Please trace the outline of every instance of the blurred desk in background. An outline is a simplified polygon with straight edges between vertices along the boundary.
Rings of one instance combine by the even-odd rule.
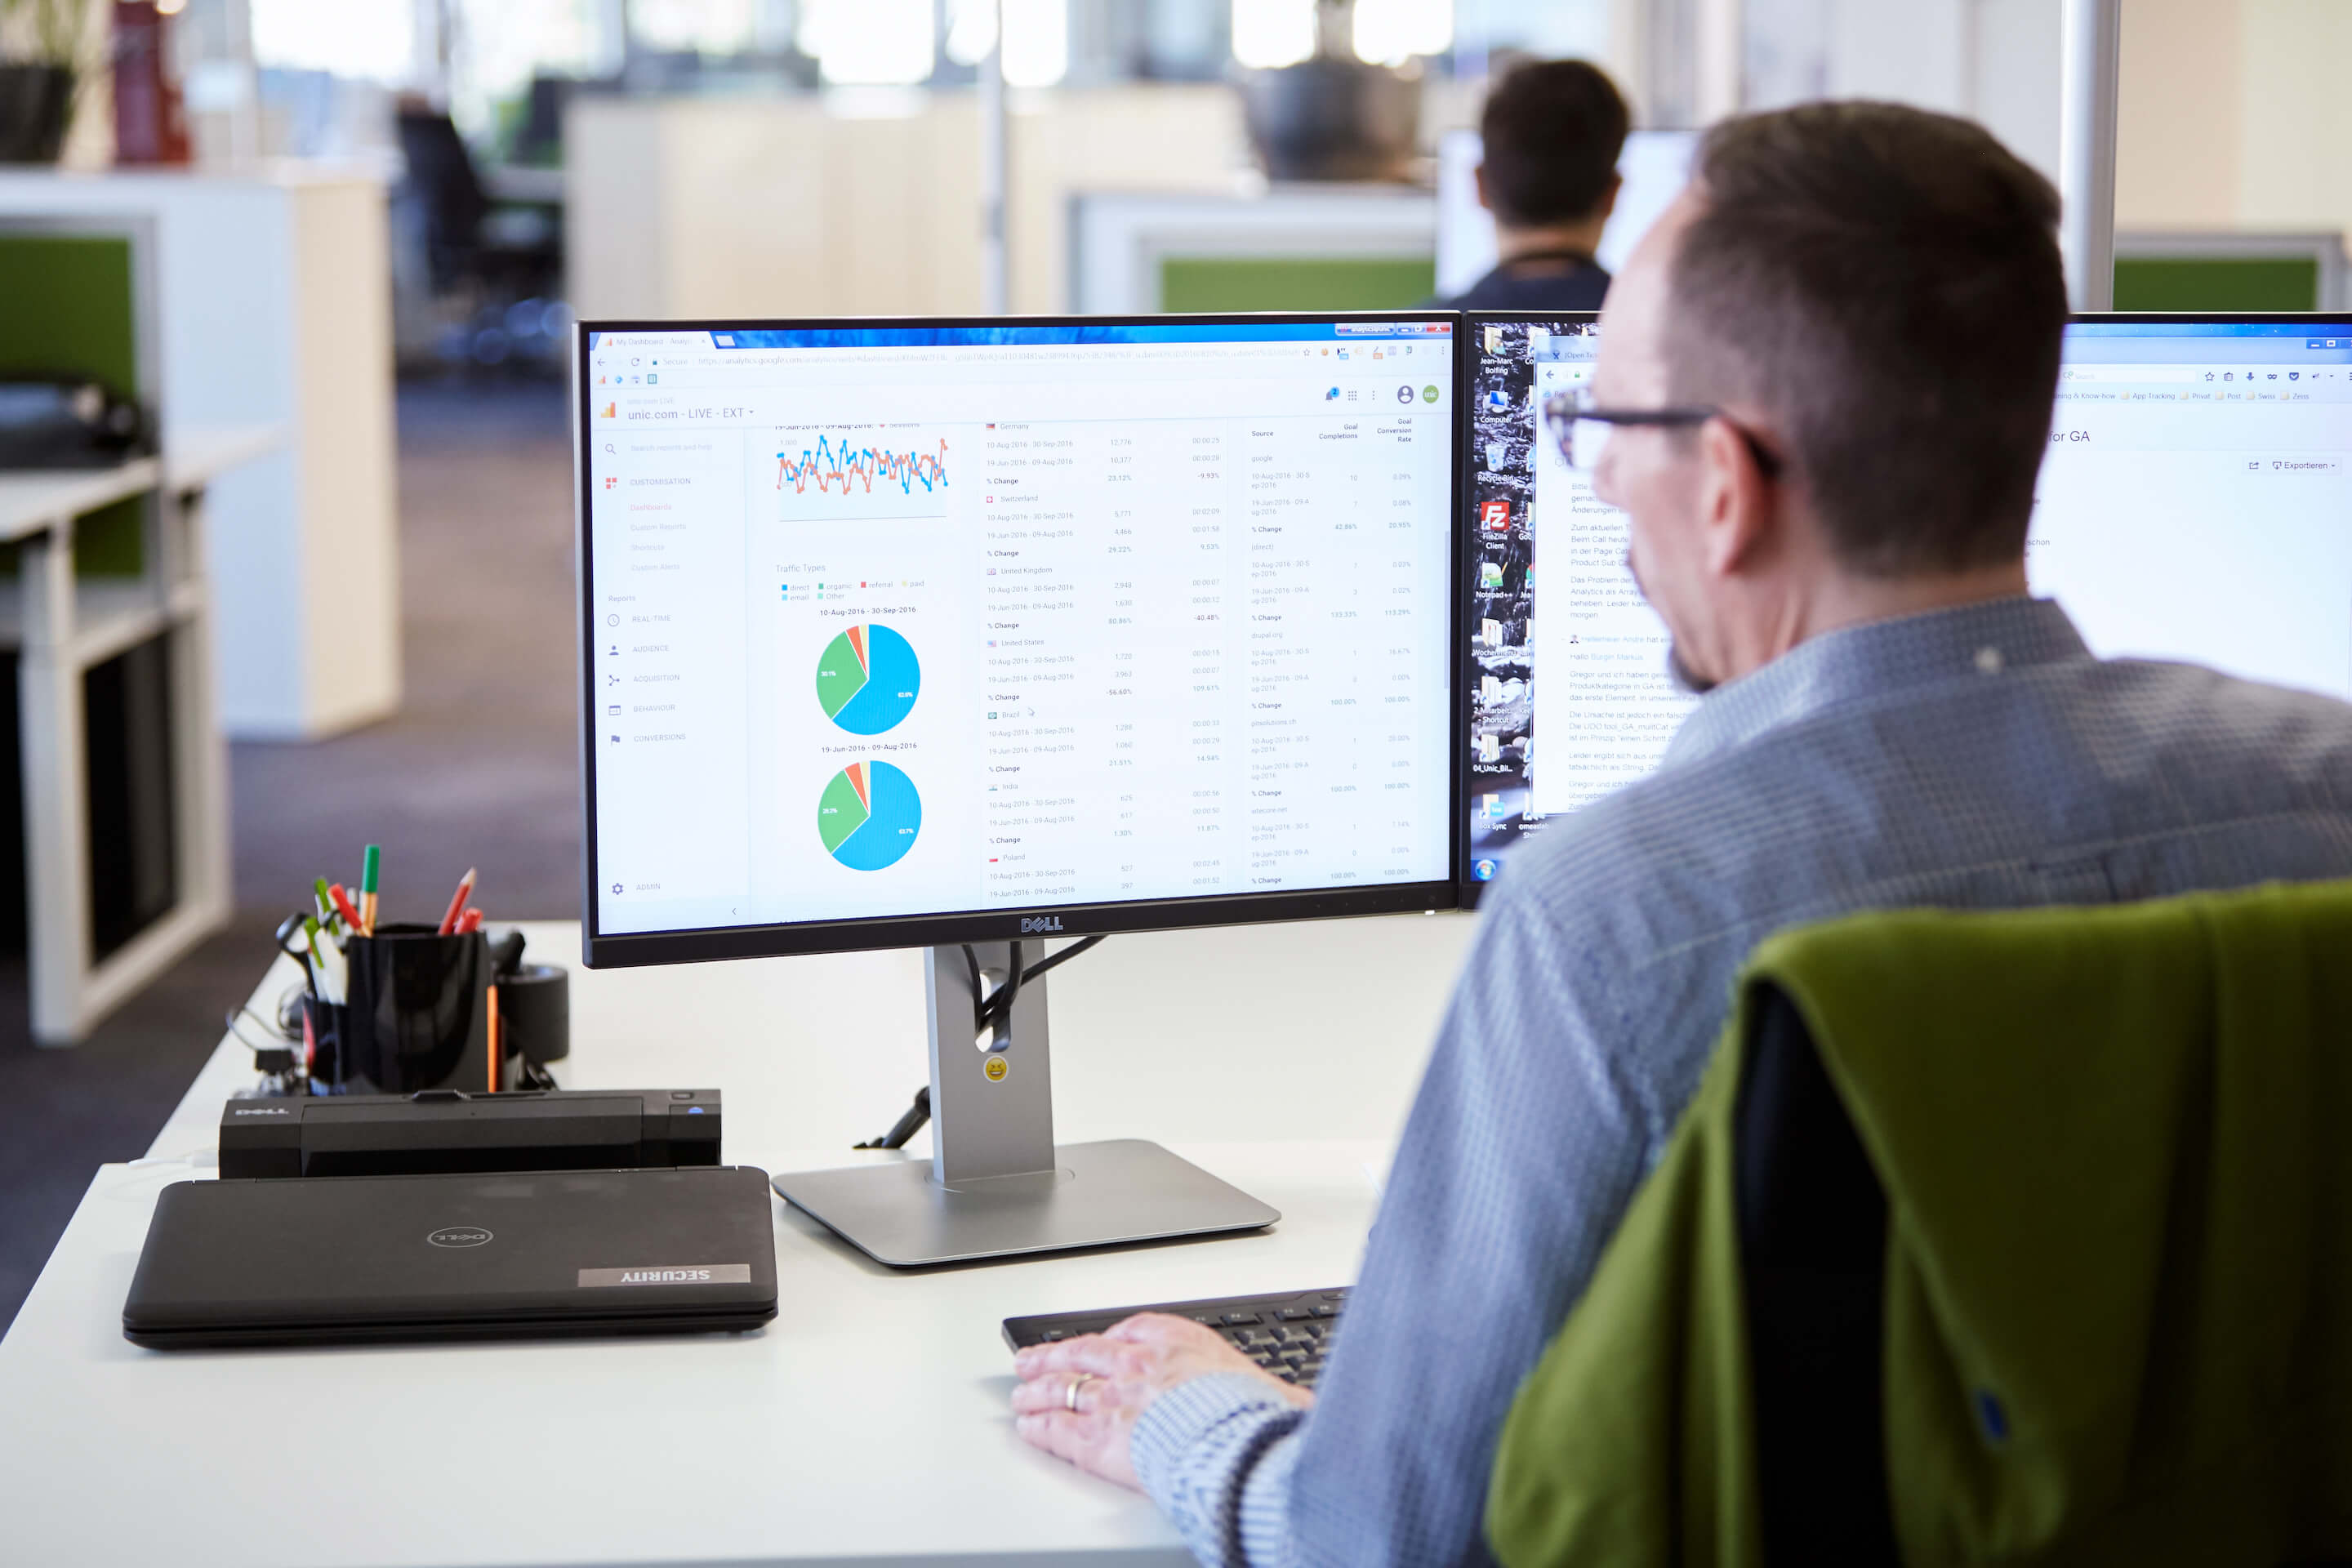
[[[93,1025],[222,922],[232,905],[227,758],[218,718],[213,652],[215,594],[205,568],[205,486],[233,468],[267,460],[285,444],[282,426],[184,427],[162,454],[100,470],[0,472],[0,542],[13,550],[16,593],[0,595],[0,648],[15,655],[15,692],[0,694],[11,730],[0,745],[15,752],[16,816],[21,818],[23,886],[31,1033],[45,1047],[77,1044]],[[134,576],[85,576],[75,570],[77,525],[126,504],[137,507],[142,546]],[[17,833],[17,822],[0,820],[0,832]]]
[[[208,575],[217,595],[218,720],[233,736],[282,739],[320,739],[392,714],[400,701],[399,597],[386,198],[382,178],[359,167],[276,163],[237,173],[141,172],[77,174],[40,169],[0,171],[0,222],[142,219],[153,227],[157,365],[149,375],[168,455],[181,449],[180,426],[271,426],[285,437],[278,448],[221,478],[209,495]]]

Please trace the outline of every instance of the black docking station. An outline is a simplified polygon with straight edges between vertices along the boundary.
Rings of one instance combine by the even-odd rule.
[[[657,1168],[714,1167],[719,1164],[721,1100],[716,1089],[575,1090],[485,1092],[432,1089],[408,1095],[344,1096],[229,1100],[219,1131],[219,1174],[224,1179]]]

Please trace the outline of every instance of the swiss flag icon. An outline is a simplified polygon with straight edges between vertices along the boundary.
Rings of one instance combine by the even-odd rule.
[[[1487,531],[1507,531],[1510,525],[1510,502],[1506,500],[1496,500],[1484,502],[1481,507],[1481,527]]]

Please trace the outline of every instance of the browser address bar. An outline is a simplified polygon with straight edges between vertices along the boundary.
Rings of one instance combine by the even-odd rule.
[[[2184,364],[2115,363],[2062,366],[2060,380],[2062,387],[2068,384],[2183,384],[2220,378],[2218,366]]]

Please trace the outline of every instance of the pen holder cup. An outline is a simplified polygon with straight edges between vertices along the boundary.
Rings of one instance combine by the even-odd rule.
[[[514,1087],[515,1065],[503,1050],[494,1052],[496,1026],[489,995],[493,962],[483,934],[441,935],[429,926],[384,925],[373,936],[347,938],[348,998],[342,1006],[314,1006],[335,1042],[333,1062],[327,1064],[327,1041],[321,1037],[311,1077],[355,1092],[406,1093],[431,1089],[497,1090]],[[313,1037],[320,1036],[320,1017],[313,1016]]]

